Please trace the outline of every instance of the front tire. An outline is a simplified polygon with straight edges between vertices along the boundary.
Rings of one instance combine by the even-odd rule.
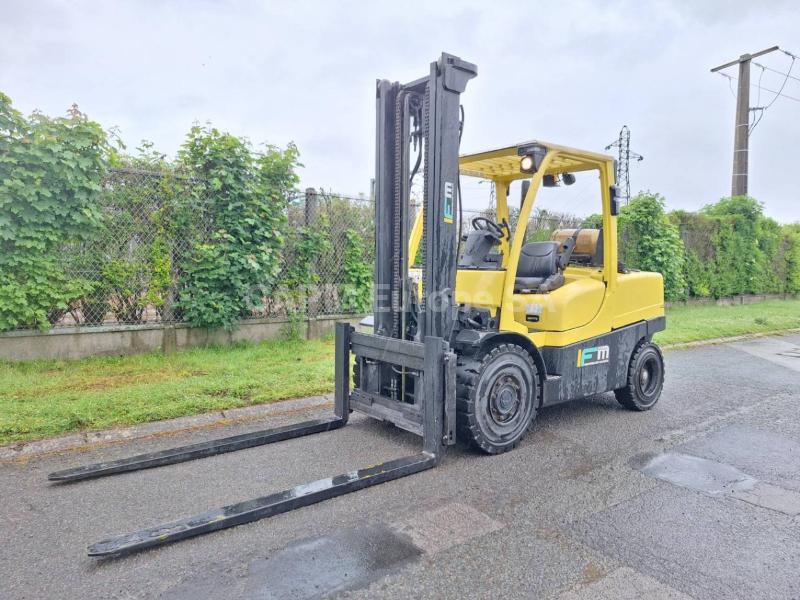
[[[457,421],[459,438],[489,454],[499,454],[515,448],[528,432],[536,415],[536,409],[539,396],[538,392],[539,374],[533,359],[525,349],[515,344],[500,344],[474,358],[460,358],[457,373],[458,394],[457,401]]]
[[[642,411],[651,409],[659,399],[663,388],[664,378],[664,364],[662,354],[658,346],[645,340],[634,351],[629,364],[626,386],[614,391],[616,398],[621,405],[629,410]]]

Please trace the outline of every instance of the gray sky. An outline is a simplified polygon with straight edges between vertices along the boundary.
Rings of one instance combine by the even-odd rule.
[[[535,138],[601,151],[627,122],[632,131],[632,148],[647,157],[632,166],[632,188],[662,192],[671,208],[697,209],[729,193],[735,104],[726,80],[708,70],[739,55],[777,44],[800,56],[800,10],[796,1],[528,2],[413,1],[393,2],[95,1],[4,0],[0,28],[0,87],[24,113],[37,108],[49,114],[62,114],[73,101],[105,127],[118,126],[129,148],[146,138],[167,154],[174,153],[194,120],[207,121],[256,143],[296,141],[303,157],[302,184],[350,194],[367,191],[374,167],[374,82],[379,76],[402,81],[421,77],[442,50],[478,64],[479,74],[463,97],[467,121],[461,150],[471,152]],[[800,221],[797,169],[800,164],[800,103],[778,97],[751,137],[750,194],[765,203],[767,213],[780,221]],[[549,200],[549,207],[583,214],[596,210],[585,181]],[[759,59],[766,65],[785,72],[791,59],[777,53]],[[783,78],[767,70],[761,84],[776,90]],[[800,98],[800,81],[789,80],[783,93]],[[464,196],[487,187],[470,182]],[[774,96],[762,91],[761,106]],[[753,88],[752,105],[758,101],[758,90]],[[800,78],[800,60],[792,72]],[[762,70],[753,68],[754,83]]]

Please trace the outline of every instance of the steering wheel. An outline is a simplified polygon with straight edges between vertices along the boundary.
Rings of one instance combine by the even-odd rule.
[[[472,219],[471,223],[474,229],[486,231],[490,234],[498,239],[503,239],[505,232],[502,226],[495,222],[485,217],[476,217]]]

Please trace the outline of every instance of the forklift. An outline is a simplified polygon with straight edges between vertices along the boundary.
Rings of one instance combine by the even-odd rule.
[[[651,337],[665,328],[662,275],[626,269],[617,259],[617,218],[620,209],[613,157],[536,140],[458,157],[464,119],[459,97],[478,70],[475,65],[444,52],[425,76],[405,84],[378,80],[375,188],[375,256],[373,333],[356,331],[347,321],[336,325],[334,416],[51,473],[51,482],[71,482],[172,464],[332,430],[345,426],[354,410],[422,437],[422,449],[418,453],[135,532],[117,535],[89,546],[88,555],[98,557],[125,554],[265,518],[436,467],[449,446],[461,442],[489,455],[503,453],[520,444],[542,407],[612,391],[624,407],[637,412],[651,409],[660,397],[664,379],[663,356]],[[549,241],[528,241],[525,234],[539,188],[573,183],[577,173],[596,176],[603,220],[599,227],[556,230]],[[462,234],[461,176],[492,181],[496,192],[496,217],[472,218],[470,232]],[[522,179],[523,195],[519,213],[512,219],[508,203],[510,185]],[[412,221],[411,187],[416,176],[423,179],[422,206]]]

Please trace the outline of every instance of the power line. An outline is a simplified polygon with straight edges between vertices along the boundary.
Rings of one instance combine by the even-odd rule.
[[[781,97],[798,102],[800,102],[800,98],[777,92],[774,90],[764,87],[762,87],[763,90]],[[719,73],[720,75],[733,81],[738,81],[739,78],[728,75],[724,73]],[[750,83],[751,87],[761,87],[754,83]]]
[[[795,76],[788,73],[785,73],[776,69],[766,66],[754,61],[753,64],[761,68],[775,73],[780,75],[789,77],[789,78],[800,82],[800,77]]]
[[[765,110],[772,106],[776,100],[778,96],[782,93],[787,83],[793,67],[796,59],[793,55],[792,57],[792,62],[791,62],[785,78],[780,88],[773,99],[764,109]],[[762,76],[764,71],[762,70]]]

